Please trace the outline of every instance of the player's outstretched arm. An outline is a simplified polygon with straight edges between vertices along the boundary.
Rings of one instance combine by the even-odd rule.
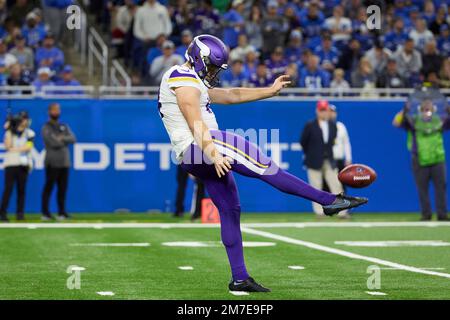
[[[191,87],[179,87],[175,89],[178,105],[183,115],[186,120],[196,142],[203,152],[214,165],[217,173],[219,177],[224,176],[231,168],[230,160],[226,157],[223,157],[221,153],[219,153],[214,144],[209,129],[202,119],[200,108],[200,92],[198,89]]]
[[[235,104],[248,102],[260,100],[269,98],[278,95],[282,89],[290,85],[291,83],[290,76],[286,75],[282,75],[276,79],[271,87],[261,88],[218,88],[210,89],[208,93],[212,102],[212,103],[223,104]]]

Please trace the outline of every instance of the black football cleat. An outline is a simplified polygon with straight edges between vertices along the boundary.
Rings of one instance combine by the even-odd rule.
[[[348,196],[342,193],[336,196],[336,200],[331,205],[323,206],[323,210],[325,215],[330,216],[334,215],[340,212],[341,211],[351,209],[367,203],[368,199],[367,198],[359,197],[354,197]]]
[[[271,290],[267,288],[266,288],[259,284],[255,282],[256,281],[252,278],[250,276],[247,280],[241,281],[237,281],[237,282],[233,280],[229,283],[229,290],[232,291],[256,292],[271,292]]]

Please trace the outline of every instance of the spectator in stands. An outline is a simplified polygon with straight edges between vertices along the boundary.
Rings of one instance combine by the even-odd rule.
[[[32,83],[32,84],[35,88],[36,92],[40,93],[41,91],[42,93],[42,87],[47,86],[54,86],[55,84],[51,79],[51,78],[53,74],[52,70],[48,67],[42,67],[38,69],[37,75],[38,77]]]
[[[15,47],[10,50],[10,53],[15,56],[19,64],[20,64],[26,69],[30,71],[34,69],[34,55],[33,50],[26,46],[26,42],[25,38],[21,35],[17,35],[15,42]]]
[[[368,50],[372,46],[372,42],[373,38],[371,31],[367,27],[367,22],[368,18],[367,16],[366,7],[361,7],[357,10],[358,14],[356,19],[352,20],[352,37],[357,39],[360,42],[361,46],[364,50]]]
[[[64,53],[59,48],[55,46],[55,40],[52,34],[48,33],[44,38],[42,46],[37,49],[35,54],[36,66],[37,68],[43,67],[47,67],[54,71],[58,72],[64,64]]]
[[[263,54],[269,54],[276,47],[282,46],[284,45],[288,29],[288,24],[286,20],[283,16],[278,15],[278,4],[276,0],[270,0],[267,5],[267,12],[266,16],[262,22],[263,46],[262,48]]]
[[[292,62],[291,64],[290,62],[286,69],[285,74],[290,76],[290,80],[291,82],[290,87],[298,87],[299,77],[298,68],[298,64]]]
[[[351,74],[352,87],[357,88],[374,88],[375,86],[376,78],[375,73],[371,64],[368,58],[364,57],[360,59],[359,67]]]
[[[4,31],[3,26],[5,21],[7,17],[7,9],[6,0],[0,0],[0,38],[2,38],[4,36],[3,31]]]
[[[283,14],[288,24],[288,30],[300,29],[300,22],[298,18],[297,13],[295,9],[295,6],[293,5],[286,4],[283,9],[282,7],[281,9]]]
[[[251,74],[249,84],[250,87],[266,87],[270,85],[273,81],[273,77],[270,73],[268,69],[266,64],[264,62],[260,61],[254,74]]]
[[[146,60],[148,68],[150,67],[154,60],[156,58],[162,55],[163,53],[162,46],[168,38],[163,34],[162,34],[158,36],[154,47],[150,48],[147,53],[147,57]]]
[[[258,60],[260,53],[255,49],[252,51],[248,52],[245,58],[245,64],[244,66],[246,71],[248,75],[255,73],[258,65]]]
[[[324,19],[324,14],[320,10],[318,1],[312,0],[309,4],[306,9],[303,9],[300,13],[300,20],[302,27],[303,32],[307,40],[312,43],[311,45],[308,43],[309,48],[313,48],[320,43],[320,36]]]
[[[199,8],[195,12],[194,16],[195,30],[197,34],[203,34],[205,33],[220,36],[219,32],[220,30],[220,14],[217,9],[214,8],[212,0],[203,0]],[[188,24],[184,27],[190,27]]]
[[[347,92],[350,87],[349,83],[345,80],[344,75],[345,74],[343,69],[338,68],[334,70],[333,74],[333,78],[330,84],[330,88],[338,95],[342,95]]]
[[[277,77],[283,74],[284,74],[285,71],[287,67],[288,63],[284,57],[284,53],[283,48],[280,46],[275,48],[271,54],[270,59],[266,60],[266,63],[269,70],[272,76]]]
[[[350,75],[359,65],[359,61],[363,55],[361,48],[360,43],[357,39],[351,39],[348,45],[343,49],[338,62],[337,67],[341,68],[346,72],[346,77]]]
[[[352,31],[352,24],[350,19],[344,17],[344,11],[342,6],[339,5],[333,8],[333,16],[326,19],[324,23],[324,27],[330,31],[332,35],[332,39],[338,48],[342,47],[350,38]]]
[[[186,29],[187,30],[182,31],[181,36],[181,42],[180,46],[177,47],[175,53],[179,55],[184,57],[185,53],[187,50],[190,43],[192,42],[193,38],[192,32],[190,30]]]
[[[172,25],[167,8],[155,0],[148,0],[136,11],[133,29],[133,34],[135,38],[133,46],[134,56],[133,54],[134,67],[142,69],[145,61],[145,54],[149,48],[155,46],[157,37],[163,34],[167,37],[172,33]]]
[[[386,48],[387,48],[393,52],[397,50],[399,46],[403,45],[406,40],[408,39],[408,35],[405,31],[404,24],[404,22],[402,18],[398,17],[395,21],[393,30],[387,33],[384,37],[384,41]]]
[[[9,69],[9,76],[7,80],[7,85],[10,86],[29,86],[30,84],[24,76],[22,70],[22,66],[18,63],[11,65]]]
[[[333,45],[332,37],[328,34],[322,35],[322,44],[316,47],[314,52],[319,58],[320,64],[322,68],[330,72],[334,70],[338,62],[339,57],[339,53],[337,49]]]
[[[440,34],[442,25],[443,26],[449,26],[447,22],[446,21],[446,11],[445,6],[440,6],[436,13],[435,18],[429,25],[429,30],[436,36]]]
[[[422,16],[425,20],[428,26],[429,26],[434,19],[435,17],[435,9],[434,5],[433,0],[426,0],[423,5],[423,11]]]
[[[2,39],[0,39],[0,62],[1,60],[4,64],[6,68],[8,68],[13,64],[17,63],[17,58],[12,54],[7,52],[7,46],[4,40]]]
[[[406,14],[402,17],[404,17],[405,24],[405,28],[408,33],[412,31],[415,27],[417,23],[417,22],[421,17],[419,8],[417,6],[413,6],[409,9],[409,13],[407,16]]]
[[[248,53],[254,51],[255,49],[248,43],[248,39],[246,34],[240,34],[238,38],[238,46],[232,50],[231,49],[230,56],[230,60],[238,60],[245,61],[245,59]]]
[[[173,28],[172,35],[176,38],[180,37],[182,31],[188,28],[192,28],[193,22],[194,24],[195,14],[196,14],[191,5],[190,7],[188,0],[177,0],[175,5],[169,7],[169,15],[171,18]],[[201,3],[200,7],[204,4]]]
[[[374,45],[370,50],[366,52],[365,56],[371,63],[374,68],[375,73],[378,74],[383,71],[387,64],[388,59],[392,56],[392,52],[388,49],[384,47],[383,42],[378,40],[377,42],[376,40]]]
[[[448,56],[443,62],[442,67],[439,73],[439,86],[442,88],[450,89],[450,59]]]
[[[398,72],[403,75],[405,79],[409,79],[413,77],[417,77],[422,67],[422,59],[420,53],[414,47],[414,41],[409,37],[405,42],[403,46],[399,47],[399,49],[395,52],[393,56],[396,60],[397,64]]]
[[[176,65],[180,65],[184,63],[184,58],[179,55],[174,53],[175,47],[173,42],[167,39],[162,46],[163,55],[156,58],[153,62],[150,67],[150,74],[151,80],[153,85],[159,84],[165,72],[173,66]]]
[[[448,25],[447,24],[443,24],[440,28],[440,34],[438,38],[437,39],[437,43],[438,49],[444,57],[445,56],[450,56],[450,29]]]
[[[7,79],[8,77],[7,72],[7,68],[5,62],[2,60],[0,60],[0,86],[3,86],[7,85]]]
[[[379,88],[403,88],[407,87],[405,80],[399,72],[398,72],[396,59],[390,57],[384,69],[377,78],[376,86]]]
[[[304,67],[300,73],[300,82],[299,80],[300,87],[306,88],[311,90],[325,88],[330,86],[330,74],[319,66],[319,57],[315,55],[309,56],[305,69]]]
[[[298,30],[293,30],[290,35],[289,40],[288,46],[285,49],[284,53],[287,60],[287,61],[291,62],[296,63],[299,61],[304,48],[303,49],[302,42],[302,35],[300,31]]]
[[[66,28],[67,12],[67,7],[74,4],[73,0],[43,0],[43,4],[45,19],[48,23],[50,28],[51,33],[54,35],[56,43],[59,45],[62,43]]]
[[[22,29],[21,32],[26,41],[26,45],[34,49],[38,47],[43,39],[45,38],[46,32],[45,27],[38,23],[38,19],[36,14],[32,10],[26,17],[26,23]]]
[[[246,87],[248,84],[248,76],[244,69],[243,61],[238,59],[239,60],[233,60],[231,63],[231,69],[229,69],[224,72],[223,73],[221,81],[222,87]]]
[[[80,82],[74,78],[73,71],[73,69],[71,65],[65,65],[61,72],[61,78],[54,84],[57,86],[81,86]]]
[[[262,49],[263,43],[263,39],[261,26],[262,20],[262,15],[260,7],[257,5],[252,5],[249,17],[245,20],[245,32],[247,35],[249,40],[249,44],[258,50]]]
[[[0,40],[1,40],[6,44],[8,48],[12,45],[17,35],[21,34],[21,30],[20,29],[10,17],[9,17],[5,20],[4,29],[4,34],[5,34],[2,39],[0,36]]]
[[[432,40],[428,42],[425,45],[424,51],[422,55],[422,68],[421,70],[422,74],[428,74],[431,72],[436,73],[436,75],[440,71],[442,63],[442,57],[439,53],[436,46],[436,41]]]
[[[424,51],[425,44],[434,39],[432,32],[427,29],[427,27],[425,19],[421,18],[416,21],[415,28],[409,33],[409,37],[413,39],[415,47],[420,51]]]
[[[223,15],[222,20],[223,18],[223,26],[224,28],[223,33],[224,43],[230,47],[231,49],[235,48],[238,44],[238,36],[244,29],[245,21],[243,15],[245,7],[243,0],[233,0],[232,5],[229,11]]]
[[[129,56],[128,50],[127,49],[131,47],[131,39],[130,35],[134,21],[134,19],[137,9],[137,4],[135,0],[125,0],[123,5],[118,8],[115,18],[115,28],[112,32],[114,40],[118,47],[118,51],[119,57],[123,57],[127,60]]]
[[[29,12],[32,11],[35,6],[35,2],[34,4],[33,1],[29,0],[16,0],[14,4],[12,6],[9,11],[9,17],[14,21],[16,25],[23,25],[26,17]]]

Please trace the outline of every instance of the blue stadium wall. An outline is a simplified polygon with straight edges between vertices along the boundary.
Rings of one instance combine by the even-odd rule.
[[[60,100],[63,112],[62,120],[71,126],[77,137],[77,156],[72,152],[75,167],[71,169],[70,183],[67,206],[70,212],[109,212],[122,208],[137,212],[152,210],[168,211],[173,209],[176,183],[176,168],[168,156],[169,141],[159,116],[155,101],[141,100]],[[352,143],[354,162],[369,164],[378,171],[378,180],[369,188],[357,191],[351,189],[350,193],[370,197],[370,203],[361,210],[369,212],[404,212],[419,211],[418,200],[410,167],[410,156],[406,148],[406,134],[400,130],[392,127],[391,122],[394,115],[402,107],[402,103],[397,101],[336,101],[340,119],[347,125]],[[314,117],[314,101],[303,102],[291,101],[265,101],[245,105],[225,106],[213,106],[222,129],[280,129],[281,159],[284,167],[294,174],[305,179],[307,174],[302,166],[302,152],[298,150],[299,135],[306,121]],[[43,142],[40,136],[40,128],[46,122],[48,100],[37,99],[8,101],[0,99],[1,115],[5,118],[9,106],[14,111],[27,110],[33,119],[32,127],[38,134],[35,146],[36,168],[28,178],[26,212],[39,212],[41,191],[44,181],[44,175],[42,159]],[[311,205],[307,201],[283,194],[259,181],[237,176],[243,211],[248,212],[272,212],[311,211]],[[15,197],[10,202],[10,212],[15,211]],[[4,149],[1,145],[0,152],[0,163],[3,163]],[[186,197],[186,208],[190,205],[190,196]],[[3,170],[0,170],[0,178],[3,182]],[[448,139],[446,139],[447,150],[450,150]],[[188,196],[193,186],[190,182]]]

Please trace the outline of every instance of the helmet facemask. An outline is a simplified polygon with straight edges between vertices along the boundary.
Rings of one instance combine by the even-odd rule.
[[[205,71],[199,73],[199,77],[203,80],[204,84],[210,89],[211,89],[218,86],[220,82],[219,75],[222,71],[227,69],[227,65],[217,66],[211,63],[209,57],[205,57],[204,56],[203,61],[205,65]]]

